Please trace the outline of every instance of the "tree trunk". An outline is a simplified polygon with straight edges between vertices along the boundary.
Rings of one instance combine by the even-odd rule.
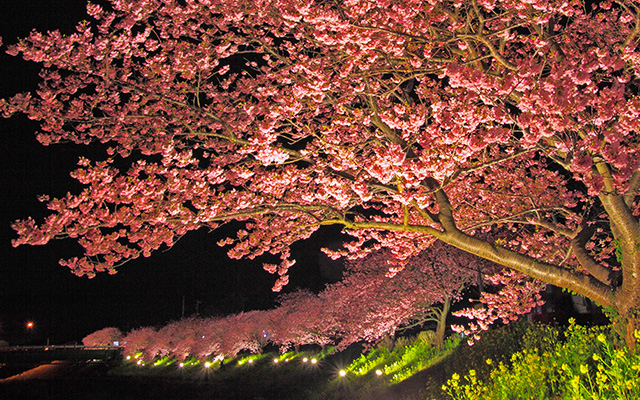
[[[392,335],[393,334],[391,334],[387,332],[384,336],[381,343],[383,347],[387,348],[390,352],[392,352],[395,346],[395,341]]]
[[[610,316],[612,320],[613,329],[625,343],[628,349],[634,354],[638,350],[638,346],[640,343],[640,337],[636,340],[635,333],[636,331],[640,332],[640,314],[637,307],[634,309],[629,309],[614,316]]]
[[[451,297],[446,297],[445,301],[439,314],[437,323],[435,341],[435,345],[437,349],[442,349],[444,345],[445,332],[446,328],[446,321],[449,311],[451,303]]]
[[[627,346],[632,353],[638,352],[638,346],[640,338],[636,339],[635,334],[636,331],[640,332],[640,318],[636,315],[632,317],[628,317],[626,322],[624,339]]]

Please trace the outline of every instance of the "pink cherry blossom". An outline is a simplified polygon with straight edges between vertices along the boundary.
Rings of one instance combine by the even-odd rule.
[[[617,310],[623,317],[627,339],[639,327],[640,291],[640,230],[637,217],[640,182],[640,125],[638,24],[640,9],[634,1],[600,2],[600,7],[587,7],[581,1],[549,0],[510,1],[391,0],[383,2],[348,0],[334,6],[296,0],[112,1],[109,7],[89,6],[90,21],[80,23],[73,34],[35,32],[7,49],[9,53],[43,65],[39,90],[0,100],[0,110],[5,118],[21,112],[42,124],[37,139],[45,145],[69,141],[77,144],[108,143],[109,154],[99,161],[82,161],[74,175],[86,189],[49,202],[50,216],[39,222],[29,219],[15,222],[16,244],[45,244],[52,239],[73,238],[84,248],[84,255],[61,261],[79,275],[93,276],[103,270],[113,274],[126,261],[172,246],[179,237],[199,228],[215,229],[229,221],[238,221],[246,233],[225,241],[231,258],[254,258],[266,253],[280,254],[276,290],[287,283],[291,243],[307,239],[324,225],[340,225],[358,242],[332,254],[355,259],[385,247],[400,261],[419,255],[438,240],[535,279],[569,289]]]

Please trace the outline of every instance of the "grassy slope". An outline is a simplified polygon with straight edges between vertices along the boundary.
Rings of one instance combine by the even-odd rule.
[[[507,361],[513,352],[520,350],[524,344],[523,335],[527,328],[527,323],[514,323],[485,333],[480,341],[469,347],[464,341],[449,355],[436,364],[424,370],[397,384],[389,386],[372,383],[371,379],[354,380],[347,382],[334,380],[328,384],[320,394],[316,394],[312,399],[343,400],[403,400],[448,399],[441,388],[454,373],[464,375],[471,369],[477,370],[480,378],[490,370],[486,362],[487,358],[495,362]]]

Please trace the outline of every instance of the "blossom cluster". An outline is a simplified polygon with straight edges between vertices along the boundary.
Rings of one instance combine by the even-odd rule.
[[[330,4],[297,0],[152,0],[134,1],[113,0],[105,6],[88,5],[91,21],[80,23],[73,34],[35,32],[7,49],[9,53],[44,65],[38,91],[0,100],[0,111],[6,118],[20,112],[41,123],[38,139],[42,144],[100,142],[110,146],[105,160],[82,163],[74,175],[85,187],[82,192],[47,202],[52,214],[40,223],[27,218],[14,224],[18,237],[13,244],[44,244],[53,239],[73,238],[84,247],[84,255],[61,261],[79,275],[93,276],[102,270],[113,274],[122,263],[172,245],[178,237],[203,227],[213,229],[232,221],[239,222],[241,232],[225,241],[232,258],[254,258],[266,253],[280,254],[281,264],[265,266],[278,274],[275,290],[287,284],[291,243],[307,239],[323,225],[342,225],[356,240],[333,254],[357,259],[385,247],[399,260],[407,260],[430,248],[436,239],[536,279],[544,280],[589,296],[593,301],[625,310],[638,309],[640,282],[640,228],[636,216],[640,183],[639,6],[632,1],[500,0],[351,0]],[[616,269],[626,276],[621,280],[611,276]]]

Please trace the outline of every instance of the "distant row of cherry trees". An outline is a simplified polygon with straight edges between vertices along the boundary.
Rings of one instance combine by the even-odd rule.
[[[303,289],[281,296],[278,308],[250,311],[219,318],[189,318],[172,322],[161,328],[143,327],[124,334],[119,329],[111,327],[96,331],[83,339],[85,345],[110,345],[117,341],[124,347],[127,354],[142,352],[145,359],[167,356],[182,360],[190,356],[201,358],[213,355],[231,358],[244,351],[255,353],[261,352],[267,345],[278,347],[282,352],[304,345],[336,345],[340,350],[356,342],[375,343],[386,337],[393,337],[397,330],[431,322],[436,324],[435,346],[441,346],[444,339],[447,315],[452,302],[459,299],[465,289],[478,283],[478,277],[489,275],[484,282],[500,282],[497,276],[506,277],[496,267],[447,245],[439,244],[429,251],[400,264],[391,262],[388,252],[382,250],[363,259],[347,262],[344,280],[327,286],[319,295]],[[502,289],[483,295],[482,300],[489,306],[479,309],[467,310],[465,315],[478,319],[479,323],[468,327],[467,332],[483,329],[500,317],[527,312],[540,301],[537,295],[539,284],[530,281],[519,286],[526,291],[515,294],[510,290],[514,285],[495,286]]]

